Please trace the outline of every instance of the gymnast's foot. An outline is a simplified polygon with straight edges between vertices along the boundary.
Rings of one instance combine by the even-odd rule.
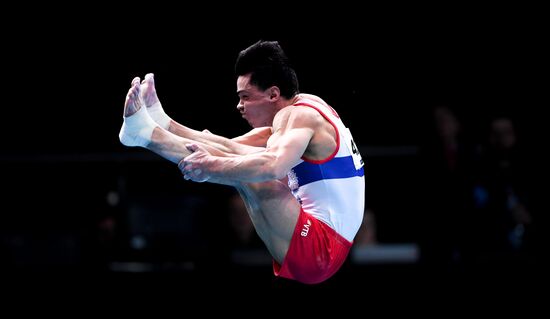
[[[140,88],[139,77],[137,77],[132,81],[132,85],[127,94],[124,106],[123,124],[119,133],[119,138],[122,144],[126,146],[139,146],[146,147],[151,141],[151,137],[154,129],[157,125],[149,115],[143,106],[140,96]]]
[[[157,124],[163,128],[168,129],[171,123],[171,119],[164,111],[162,107],[156,91],[153,73],[148,73],[142,82],[140,87],[141,91],[140,95],[143,102],[149,114]]]

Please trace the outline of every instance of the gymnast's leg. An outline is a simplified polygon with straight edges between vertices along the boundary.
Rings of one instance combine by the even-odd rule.
[[[149,73],[145,77],[140,86],[140,93],[142,100],[145,105],[148,112],[152,119],[161,127],[176,135],[201,143],[207,144],[220,150],[226,153],[241,154],[246,154],[262,150],[261,148],[253,147],[235,142],[228,138],[213,134],[207,130],[203,131],[194,130],[179,123],[170,118],[164,111],[157,94],[153,74]],[[135,78],[134,81],[139,81],[139,78]],[[206,107],[212,107],[210,104]]]
[[[214,146],[173,134],[159,126],[150,116],[143,105],[140,95],[140,87],[139,78],[135,78],[127,95],[124,108],[124,121],[119,136],[121,143],[127,146],[134,147],[136,146],[146,148],[156,153],[166,159],[176,164],[191,153],[185,145],[189,143],[196,143],[202,146],[209,151],[212,155],[221,156],[231,156],[232,154],[225,153]]]

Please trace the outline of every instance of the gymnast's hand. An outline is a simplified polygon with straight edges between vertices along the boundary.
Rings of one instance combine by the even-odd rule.
[[[178,163],[178,167],[182,173],[185,180],[189,180],[197,182],[204,182],[208,181],[211,177],[209,170],[209,158],[211,155],[207,150],[200,146],[196,144],[186,144],[186,148],[192,153],[183,159]]]

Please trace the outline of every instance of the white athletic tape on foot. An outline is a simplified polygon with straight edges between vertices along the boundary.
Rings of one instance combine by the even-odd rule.
[[[128,117],[124,117],[124,121],[120,131],[119,136],[121,143],[126,146],[137,146],[146,147],[151,142],[151,138],[153,131],[157,125],[149,115],[145,109],[145,107],[141,107],[136,113]]]
[[[152,105],[148,107],[147,106],[147,110],[152,119],[160,126],[165,129],[168,130],[171,120],[171,119],[164,111],[162,107],[160,102],[157,102]]]

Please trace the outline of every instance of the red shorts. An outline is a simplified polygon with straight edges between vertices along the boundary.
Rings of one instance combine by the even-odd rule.
[[[346,259],[352,245],[352,243],[347,240],[326,224],[301,209],[300,213],[288,251],[282,265],[279,265],[274,259],[273,263],[274,275],[296,280],[308,284],[312,284],[319,283],[328,279],[340,268]]]

